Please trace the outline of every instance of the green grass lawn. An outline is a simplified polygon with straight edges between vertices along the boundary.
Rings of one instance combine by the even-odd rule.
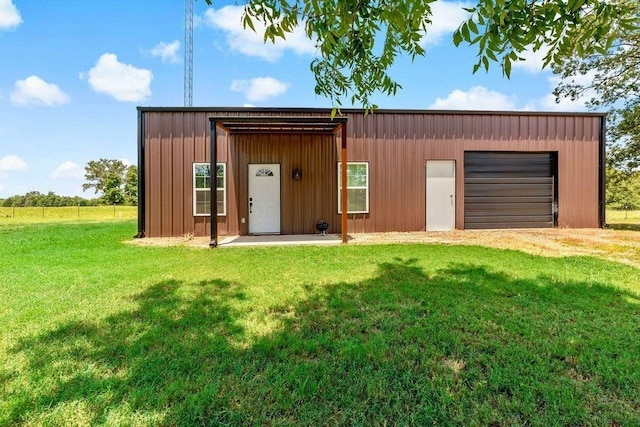
[[[330,425],[601,426],[640,425],[640,271],[632,267],[589,257],[545,258],[514,251],[451,245],[396,245],[206,249],[141,247],[122,243],[137,232],[134,220],[112,222],[19,224],[0,224],[0,425]]]

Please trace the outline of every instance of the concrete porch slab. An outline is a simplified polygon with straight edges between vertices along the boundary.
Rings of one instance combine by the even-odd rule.
[[[333,234],[322,235],[320,234],[306,234],[304,235],[264,235],[242,236],[231,236],[221,237],[218,243],[218,248],[230,247],[253,246],[265,246],[308,245],[336,245],[342,242],[341,235]]]

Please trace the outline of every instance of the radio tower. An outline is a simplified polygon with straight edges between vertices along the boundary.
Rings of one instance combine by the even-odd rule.
[[[193,103],[193,0],[185,0],[185,28],[184,51],[184,107],[191,107]]]

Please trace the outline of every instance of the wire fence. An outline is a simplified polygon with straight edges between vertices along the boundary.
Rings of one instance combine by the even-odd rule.
[[[80,206],[50,207],[46,206],[40,207],[0,207],[0,223],[13,219],[31,221],[62,220],[66,219],[71,220],[76,219],[99,220],[122,219],[133,219],[137,218],[138,206],[129,206],[113,205],[111,206]],[[628,223],[633,224],[640,224],[640,210],[632,211],[623,211],[607,209],[606,220],[608,224]]]
[[[137,206],[126,206],[114,205],[112,206],[79,206],[49,207],[45,206],[39,207],[0,207],[0,220],[5,219],[31,219],[35,220],[40,219],[85,219],[132,219],[137,217]]]

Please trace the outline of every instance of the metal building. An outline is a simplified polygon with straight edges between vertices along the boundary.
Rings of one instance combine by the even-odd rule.
[[[605,114],[592,113],[491,112],[408,110],[379,110],[366,116],[362,110],[344,110],[333,119],[329,109],[278,108],[186,108],[138,107],[139,193],[139,237],[195,235],[234,235],[270,233],[291,234],[317,233],[316,224],[322,220],[328,223],[329,233],[438,230],[479,228],[602,227],[604,219],[604,154]],[[216,222],[211,224],[211,206],[217,211]],[[341,214],[345,202],[347,215]]]

